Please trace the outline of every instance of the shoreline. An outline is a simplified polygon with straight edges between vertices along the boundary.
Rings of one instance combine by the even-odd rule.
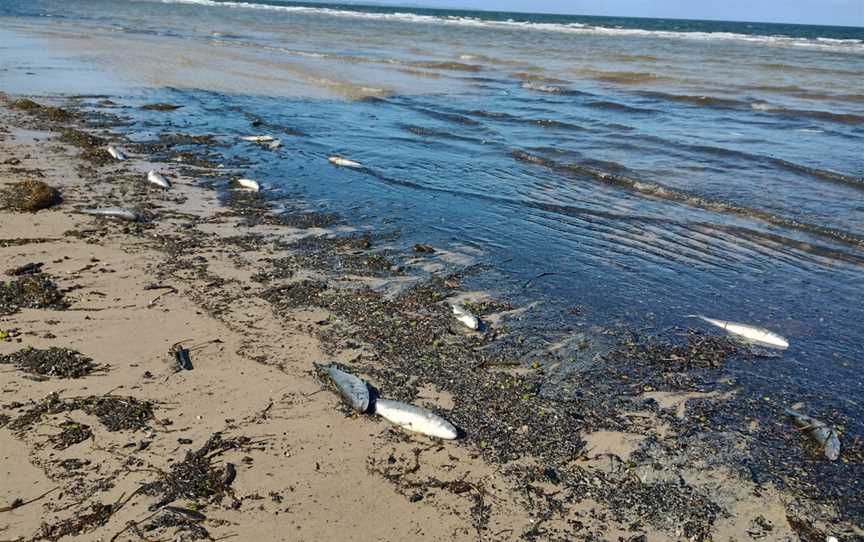
[[[3,271],[38,261],[69,303],[67,310],[25,309],[0,317],[0,330],[19,330],[0,343],[0,357],[30,346],[71,348],[109,368],[86,378],[31,380],[32,375],[3,364],[1,412],[12,423],[57,392],[59,401],[23,431],[0,428],[4,472],[11,479],[0,496],[0,506],[56,489],[40,500],[3,513],[9,524],[0,537],[27,540],[41,529],[69,529],[68,535],[136,540],[135,530],[167,516],[153,531],[195,539],[205,527],[213,537],[330,539],[348,534],[362,540],[429,540],[592,539],[741,539],[754,528],[762,540],[813,539],[840,532],[862,537],[864,532],[833,510],[816,508],[804,495],[735,473],[727,450],[712,463],[712,445],[737,443],[719,430],[707,447],[674,456],[676,436],[701,427],[690,418],[719,409],[730,395],[692,392],[711,365],[674,371],[687,391],[670,391],[667,376],[651,374],[657,352],[631,349],[620,367],[611,358],[595,389],[585,389],[584,405],[558,405],[544,395],[530,368],[507,366],[517,352],[499,319],[515,310],[502,300],[489,299],[473,306],[492,329],[473,335],[455,327],[443,301],[459,294],[459,274],[415,281],[394,299],[374,290],[375,278],[401,273],[376,248],[377,239],[333,230],[325,217],[311,213],[281,217],[268,212],[266,203],[238,192],[227,207],[198,177],[226,174],[219,168],[159,165],[176,183],[167,193],[144,184],[149,157],[133,151],[129,162],[100,161],[102,143],[82,150],[54,143],[57,134],[70,142],[68,127],[85,134],[112,121],[60,104],[72,116],[9,109],[10,97],[0,113],[2,153],[19,162],[0,169],[0,190],[19,178],[39,178],[62,191],[63,204],[34,214],[3,212]],[[332,360],[359,374],[390,397],[431,406],[467,431],[465,440],[443,443],[406,433],[371,416],[350,416],[313,371],[312,361]],[[237,479],[216,491],[173,496],[172,504],[205,516],[148,510],[160,499],[139,489],[163,478],[195,450],[218,451],[212,469],[235,465]],[[133,397],[151,405],[143,424],[111,431],[92,406],[96,397]],[[72,209],[101,203],[137,205],[155,220],[133,225],[85,217]],[[202,347],[192,352],[193,371],[173,372],[169,348],[182,339]],[[697,336],[684,353],[713,356],[721,366],[729,345]],[[60,450],[56,438],[73,426],[86,426],[91,436]],[[184,150],[188,162],[209,165],[195,150]],[[100,129],[99,136],[123,146],[123,140]],[[633,394],[619,401],[603,397],[624,391]],[[226,442],[205,444],[220,431]],[[843,457],[860,462],[854,446]]]

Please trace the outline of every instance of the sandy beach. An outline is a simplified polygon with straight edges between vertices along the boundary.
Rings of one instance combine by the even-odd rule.
[[[98,137],[127,149],[128,162],[103,161],[101,145],[90,154],[68,144],[70,129],[91,133],[87,126],[108,118],[80,113],[64,102],[61,114],[6,97],[2,111],[2,188],[7,189],[23,179],[40,180],[59,190],[63,203],[37,212],[2,211],[2,258],[4,271],[41,264],[6,282],[36,276],[47,279],[62,299],[49,308],[3,306],[1,355],[65,348],[92,362],[73,378],[50,363],[33,372],[8,361],[2,367],[2,537],[6,540],[57,540],[75,535],[90,540],[242,539],[283,540],[513,540],[612,540],[741,539],[761,527],[763,540],[818,540],[820,530],[838,528],[813,516],[801,521],[789,509],[812,515],[802,498],[709,466],[707,456],[677,467],[634,463],[633,453],[650,442],[675,438],[666,420],[686,419],[694,402],[725,399],[684,393],[647,393],[655,408],[623,413],[630,422],[627,431],[585,430],[557,435],[554,426],[569,431],[573,422],[551,421],[495,403],[466,405],[471,396],[490,399],[475,389],[458,396],[424,382],[422,368],[413,377],[377,360],[386,337],[356,343],[346,329],[362,329],[381,301],[363,287],[378,274],[399,273],[366,256],[371,240],[319,228],[285,224],[241,191],[227,208],[193,175],[207,170],[153,163],[101,129]],[[330,359],[368,379],[383,395],[410,400],[448,416],[459,405],[468,435],[462,441],[444,442],[405,432],[373,416],[352,414],[312,366]],[[453,325],[436,287],[458,298],[458,277],[417,285],[415,301],[387,318],[413,318],[400,339],[422,349],[426,326]],[[76,212],[81,208],[121,203],[150,215],[146,223],[99,219]],[[346,273],[334,275],[314,268],[290,242],[325,243],[308,261],[345,257]],[[530,376],[505,369],[477,382],[502,386],[498,394],[505,403],[514,397],[502,384],[530,386]],[[498,442],[487,442],[481,427],[509,414],[526,422]],[[351,320],[346,298],[321,304],[314,299],[327,291],[326,279],[359,303]],[[179,370],[169,349],[179,341],[191,348],[192,370]],[[144,181],[147,170],[157,168],[174,181],[167,192]],[[481,339],[454,326],[444,338],[457,347]],[[498,322],[492,313],[513,312],[489,300],[476,306],[488,322]],[[519,454],[507,445],[527,437]],[[361,279],[357,267],[372,269],[371,278]],[[237,478],[223,483],[229,463]],[[287,268],[290,259],[308,267]]]

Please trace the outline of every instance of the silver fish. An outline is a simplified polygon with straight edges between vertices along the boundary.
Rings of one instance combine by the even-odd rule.
[[[480,322],[478,318],[469,311],[460,305],[456,304],[451,305],[452,311],[457,320],[458,320],[471,329],[476,330],[480,328]]]
[[[358,162],[350,160],[340,156],[335,155],[329,157],[328,160],[333,164],[339,166],[353,168],[362,168],[363,166]]]
[[[251,179],[241,178],[237,179],[236,183],[243,188],[249,190],[256,192],[260,191],[260,186],[258,182]]]
[[[775,348],[784,350],[789,347],[789,343],[787,339],[773,332],[766,329],[744,324],[709,318],[702,315],[689,315],[687,316],[702,319],[702,320],[725,330],[731,334],[739,336],[759,344]]]
[[[785,412],[788,416],[792,417],[797,426],[808,431],[813,439],[823,447],[823,452],[826,458],[832,461],[838,459],[840,452],[840,444],[839,437],[835,429],[816,419],[791,409],[787,408]]]
[[[272,136],[268,135],[258,135],[254,136],[247,136],[241,137],[242,140],[250,142],[261,143],[270,142],[276,139]]]
[[[384,399],[377,399],[375,403],[375,412],[382,417],[395,424],[407,430],[442,439],[457,439],[458,431],[451,423],[430,411],[410,404]]]
[[[142,218],[136,211],[127,208],[113,207],[107,207],[105,208],[89,208],[81,209],[80,212],[85,214],[102,217],[113,218],[130,221],[138,221]]]
[[[281,140],[277,139],[275,139],[266,146],[270,150],[274,150],[278,149],[281,145]]]
[[[123,152],[113,146],[108,146],[107,151],[113,158],[119,161],[127,160],[127,158]]]
[[[155,171],[150,171],[147,175],[147,181],[167,190],[171,187],[171,183],[166,177],[159,173]]]
[[[335,365],[325,366],[315,364],[320,371],[325,372],[338,389],[342,397],[353,409],[359,413],[365,413],[369,406],[370,400],[368,387],[363,380],[353,375],[340,370]]]

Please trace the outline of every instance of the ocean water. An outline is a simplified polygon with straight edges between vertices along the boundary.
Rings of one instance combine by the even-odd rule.
[[[225,152],[253,159],[246,174],[270,186],[274,202],[302,199],[310,209],[339,213],[348,223],[399,236],[398,249],[420,241],[444,248],[452,261],[482,264],[469,283],[532,306],[524,325],[541,345],[624,323],[648,334],[699,325],[685,316],[692,313],[761,325],[788,337],[792,345],[782,356],[733,367],[745,389],[847,419],[849,431],[862,433],[864,374],[864,38],[863,28],[541,15],[268,2],[56,0],[8,0],[0,5],[0,86],[7,91],[120,94],[131,105],[157,100],[186,105],[171,117],[179,131],[220,134],[227,141],[259,131],[281,136],[284,146],[277,154],[244,144]],[[130,112],[138,138],[166,119],[165,114]],[[367,165],[360,171],[333,168],[325,159],[336,152]],[[50,78],[31,76],[34,61]]]

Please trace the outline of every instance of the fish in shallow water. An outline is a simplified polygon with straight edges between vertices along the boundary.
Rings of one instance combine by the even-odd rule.
[[[457,439],[458,431],[451,423],[430,411],[410,404],[384,399],[378,399],[375,403],[375,411],[378,415],[395,424],[407,430],[442,439]]]
[[[791,409],[787,408],[785,412],[788,416],[792,417],[795,424],[803,430],[808,431],[812,438],[822,446],[823,452],[826,458],[832,461],[836,460],[839,456],[840,452],[840,444],[839,437],[835,429],[816,419]]]
[[[245,136],[240,139],[250,142],[261,143],[269,142],[274,141],[275,137],[268,135],[258,135],[254,136]]]
[[[274,150],[278,149],[281,145],[281,140],[277,139],[275,139],[266,146],[270,150]]]
[[[333,164],[339,166],[353,168],[362,168],[363,166],[358,162],[347,159],[340,156],[335,155],[329,157],[328,160]]]
[[[702,315],[687,315],[690,317],[698,318],[713,325],[724,329],[731,334],[738,336],[753,342],[779,349],[785,349],[789,347],[788,340],[777,334],[766,329],[744,324],[709,318]]]
[[[349,404],[353,409],[359,413],[363,413],[367,411],[370,402],[369,389],[365,382],[361,379],[349,373],[342,371],[333,365],[327,366],[315,365],[321,371],[326,373],[330,379],[336,386],[345,402]]]
[[[478,330],[480,326],[479,319],[469,311],[460,305],[456,304],[451,305],[452,311],[456,319],[471,329]]]
[[[147,181],[167,190],[171,187],[171,184],[167,178],[161,174],[155,171],[150,171],[147,175]]]
[[[107,151],[113,158],[119,161],[127,160],[127,158],[123,152],[113,146],[108,146]]]
[[[113,207],[108,207],[104,208],[89,208],[81,209],[80,212],[85,214],[109,218],[115,218],[130,221],[137,221],[141,220],[141,216],[136,211],[127,208]]]
[[[252,179],[240,178],[242,179],[237,179],[236,183],[241,187],[245,189],[257,192],[260,190],[260,186],[258,182]]]

